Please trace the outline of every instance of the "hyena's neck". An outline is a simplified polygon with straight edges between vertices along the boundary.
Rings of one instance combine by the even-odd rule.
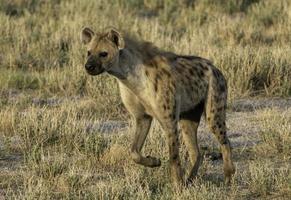
[[[122,72],[123,72],[123,77],[125,78],[117,78],[121,83],[133,92],[135,93],[142,90],[145,77],[144,76],[144,65],[140,59],[134,54],[130,51],[124,48],[120,54],[119,61],[119,66]]]

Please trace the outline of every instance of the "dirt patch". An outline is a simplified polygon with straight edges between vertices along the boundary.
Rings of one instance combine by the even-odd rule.
[[[242,99],[234,101],[233,103],[229,105],[229,109],[235,112],[252,112],[256,110],[259,110],[269,108],[275,108],[284,110],[290,108],[291,106],[291,98],[285,98],[287,99],[279,98],[263,98],[261,99]]]

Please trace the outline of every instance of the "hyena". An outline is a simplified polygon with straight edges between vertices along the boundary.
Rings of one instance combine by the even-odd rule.
[[[86,27],[81,31],[81,39],[83,43],[87,45],[87,60],[85,66],[86,71],[91,75],[97,75],[106,72],[116,78],[120,89],[121,98],[125,106],[135,120],[135,133],[131,150],[131,156],[134,161],[139,164],[150,167],[157,167],[161,165],[161,161],[157,158],[150,156],[145,156],[141,155],[141,151],[150,128],[153,118],[157,119],[166,135],[169,152],[169,162],[172,182],[176,185],[191,183],[196,176],[199,166],[202,161],[202,156],[199,150],[197,142],[197,129],[203,112],[206,122],[220,144],[223,158],[223,166],[225,179],[226,183],[230,183],[231,177],[235,170],[232,160],[231,146],[226,134],[226,121],[227,83],[221,72],[208,60],[200,57],[179,55],[174,53],[161,50],[149,42],[143,42],[120,32],[113,28],[95,34],[91,29]],[[190,157],[191,167],[189,174],[184,181],[184,175],[181,167],[179,153],[179,135],[178,126],[180,129]]]

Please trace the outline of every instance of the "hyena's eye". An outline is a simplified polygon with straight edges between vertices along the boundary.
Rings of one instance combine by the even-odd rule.
[[[99,55],[101,57],[107,57],[108,53],[106,52],[100,52]]]
[[[92,53],[89,51],[87,51],[87,56],[89,57]]]

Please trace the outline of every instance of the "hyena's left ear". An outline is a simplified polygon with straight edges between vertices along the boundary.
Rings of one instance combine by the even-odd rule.
[[[108,36],[111,41],[115,44],[116,44],[116,45],[120,50],[124,48],[125,44],[124,45],[124,40],[122,34],[117,31],[116,29],[112,28],[111,28],[108,33]]]
[[[81,32],[81,40],[83,44],[87,44],[91,41],[94,34],[94,31],[87,27],[85,27]]]

